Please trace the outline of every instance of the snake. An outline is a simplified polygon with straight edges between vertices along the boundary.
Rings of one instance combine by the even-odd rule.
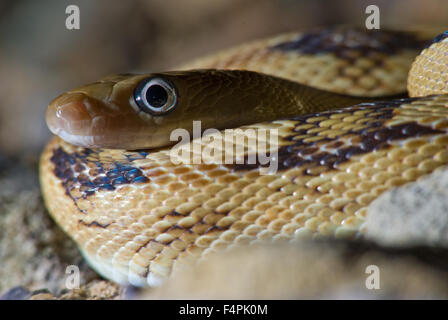
[[[205,259],[216,252],[253,244],[293,242],[305,238],[361,239],[366,231],[365,221],[370,203],[389,190],[417,180],[446,167],[448,163],[448,98],[445,87],[448,80],[448,32],[433,39],[415,31],[375,30],[345,26],[337,26],[289,33],[247,43],[206,56],[165,72],[114,75],[66,92],[55,98],[46,109],[46,123],[54,135],[43,150],[40,161],[40,180],[43,197],[50,215],[75,242],[90,265],[102,276],[123,285],[158,286],[178,268]],[[190,139],[181,143],[171,136],[178,129]],[[202,152],[211,143],[216,147],[213,153]],[[234,151],[233,161],[223,161],[229,151]],[[277,163],[274,171],[267,170],[268,163]],[[262,163],[261,152],[270,160]],[[243,134],[246,140],[237,140]],[[249,142],[260,148],[251,148]]]

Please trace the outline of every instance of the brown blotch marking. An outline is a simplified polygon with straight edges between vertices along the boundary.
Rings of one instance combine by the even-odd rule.
[[[63,185],[67,194],[76,202],[77,198],[71,197],[71,190],[78,188],[82,194],[81,198],[85,198],[100,190],[113,191],[119,185],[139,183],[148,183],[150,181],[139,168],[133,166],[132,161],[144,157],[145,153],[141,151],[133,153],[128,153],[124,161],[117,161],[110,163],[103,163],[98,160],[101,150],[91,149],[86,148],[79,152],[68,153],[60,147],[53,150],[53,154],[50,160],[54,165],[53,173],[58,177]],[[88,169],[89,174],[84,173],[84,169]]]
[[[162,246],[169,245],[172,241],[176,240],[174,239],[168,242],[164,242],[164,243],[158,241],[154,239],[150,239],[140,246],[136,251],[136,253],[140,252],[142,249],[146,248],[149,244],[154,243],[164,245]]]
[[[93,222],[88,223],[80,219],[81,220],[78,220],[79,223],[87,227],[93,227],[106,228],[111,224],[100,224],[100,223],[96,221],[91,221]]]
[[[215,233],[219,235],[223,232],[228,230],[229,229],[231,225],[230,226],[222,227],[221,227],[214,225],[212,226],[204,232],[204,235],[210,234],[214,234]]]
[[[336,141],[332,143],[326,145],[327,148],[330,148],[335,149],[340,147],[345,144],[341,141]]]
[[[385,30],[366,30],[362,28],[354,28],[334,27],[312,31],[299,35],[297,39],[272,46],[270,50],[293,51],[312,55],[330,53],[344,60],[354,60],[360,56],[373,58],[383,54],[391,55],[396,54],[406,49],[421,50],[431,41],[419,39],[416,34],[408,32]]]
[[[398,125],[390,126],[385,125],[385,122],[394,117],[394,112],[400,105],[414,101],[415,99],[401,99],[385,102],[367,103],[354,106],[348,108],[306,115],[291,119],[297,121],[296,127],[293,131],[293,134],[284,139],[293,142],[292,144],[280,147],[278,150],[278,170],[284,170],[296,167],[306,168],[302,174],[307,175],[311,168],[318,166],[324,166],[329,170],[336,169],[339,164],[349,161],[353,156],[363,154],[390,147],[390,142],[397,140],[431,134],[439,134],[445,132],[411,122]],[[356,130],[351,129],[339,136],[332,138],[327,137],[315,142],[305,142],[308,138],[317,136],[317,133],[309,133],[309,130],[319,126],[319,122],[327,120],[333,115],[339,113],[353,113],[359,110],[369,110],[367,117],[371,117],[375,121],[371,121],[365,128]],[[237,170],[248,170],[262,167],[261,163],[251,164],[247,163],[250,156],[246,155],[244,164],[228,165],[227,167]],[[340,139],[355,136],[350,145],[345,147],[341,147],[331,150],[333,152],[321,151],[320,146],[324,145],[333,147],[339,145]],[[308,127],[308,129],[296,129],[308,122],[310,118],[324,117],[324,118],[315,123],[315,127]],[[297,136],[304,136],[298,139]]]
[[[181,230],[186,232],[190,234],[192,233],[191,229],[189,228],[185,228],[180,226],[176,224],[172,226],[165,231],[168,232],[174,230]]]
[[[181,217],[185,217],[185,215],[180,213],[175,210],[172,211],[165,216]]]

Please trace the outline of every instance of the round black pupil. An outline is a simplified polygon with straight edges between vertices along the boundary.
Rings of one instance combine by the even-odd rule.
[[[166,103],[168,99],[168,95],[166,89],[159,85],[151,85],[153,86],[149,87],[146,93],[146,99],[149,104],[153,107],[155,108],[159,108],[163,107]]]

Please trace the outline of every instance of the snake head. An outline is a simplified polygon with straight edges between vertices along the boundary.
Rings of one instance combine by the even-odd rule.
[[[240,70],[224,70],[204,69],[187,71],[134,75],[124,75],[112,76],[63,94],[52,101],[47,109],[46,118],[47,124],[51,131],[67,142],[78,146],[135,150],[170,146],[177,141],[170,141],[171,133],[177,129],[185,129],[191,137],[194,121],[200,121],[201,130],[233,128],[245,125],[313,112],[360,103],[363,99],[340,95],[316,89],[291,81],[256,72]]]
[[[178,128],[186,129],[191,135],[194,121],[200,120],[202,130],[210,128],[223,129],[260,121],[272,120],[280,115],[296,112],[295,94],[289,90],[288,84],[296,84],[282,79],[247,71],[195,70],[189,71],[151,74],[110,76],[101,80],[67,92],[54,99],[47,108],[46,121],[50,131],[67,142],[84,147],[118,148],[131,150],[166,146],[174,144],[170,139],[170,132]]]
[[[139,85],[145,79],[158,78],[151,74],[133,75],[127,75],[108,76],[101,80],[67,92],[54,99],[49,105],[46,112],[46,122],[51,132],[66,141],[77,146],[88,147],[117,148],[133,149],[145,147],[154,147],[161,144],[157,141],[161,122],[164,122],[163,116],[143,112],[139,105],[143,101],[136,101],[135,97],[138,93]],[[163,92],[155,92],[153,98],[157,94],[162,95]],[[158,103],[162,102],[159,97]]]

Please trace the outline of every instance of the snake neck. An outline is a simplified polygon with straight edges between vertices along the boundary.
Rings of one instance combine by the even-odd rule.
[[[194,85],[197,81],[197,73],[206,75],[208,81],[200,81],[202,86],[207,87],[200,92],[201,100],[193,99],[183,102],[183,114],[180,120],[181,127],[188,127],[188,122],[201,119],[204,128],[211,127],[219,129],[232,128],[243,125],[312,113],[344,107],[361,103],[380,100],[380,98],[359,97],[340,94],[315,88],[293,81],[261,73],[242,70],[198,70],[185,72],[181,75],[176,74],[176,79],[167,78],[171,81],[178,81],[181,92],[180,96],[196,97],[199,93]],[[184,81],[189,85],[183,85]]]
[[[227,123],[225,127],[233,127],[257,122],[268,121],[307,114],[320,112],[354,105],[365,102],[371,102],[380,100],[384,100],[384,97],[360,97],[340,94],[311,87],[300,83],[269,75],[245,71],[229,71],[232,72],[238,72],[243,79],[247,78],[247,85],[254,94],[250,93],[236,95],[235,102],[235,110],[230,110],[239,114],[239,120],[234,123]]]

